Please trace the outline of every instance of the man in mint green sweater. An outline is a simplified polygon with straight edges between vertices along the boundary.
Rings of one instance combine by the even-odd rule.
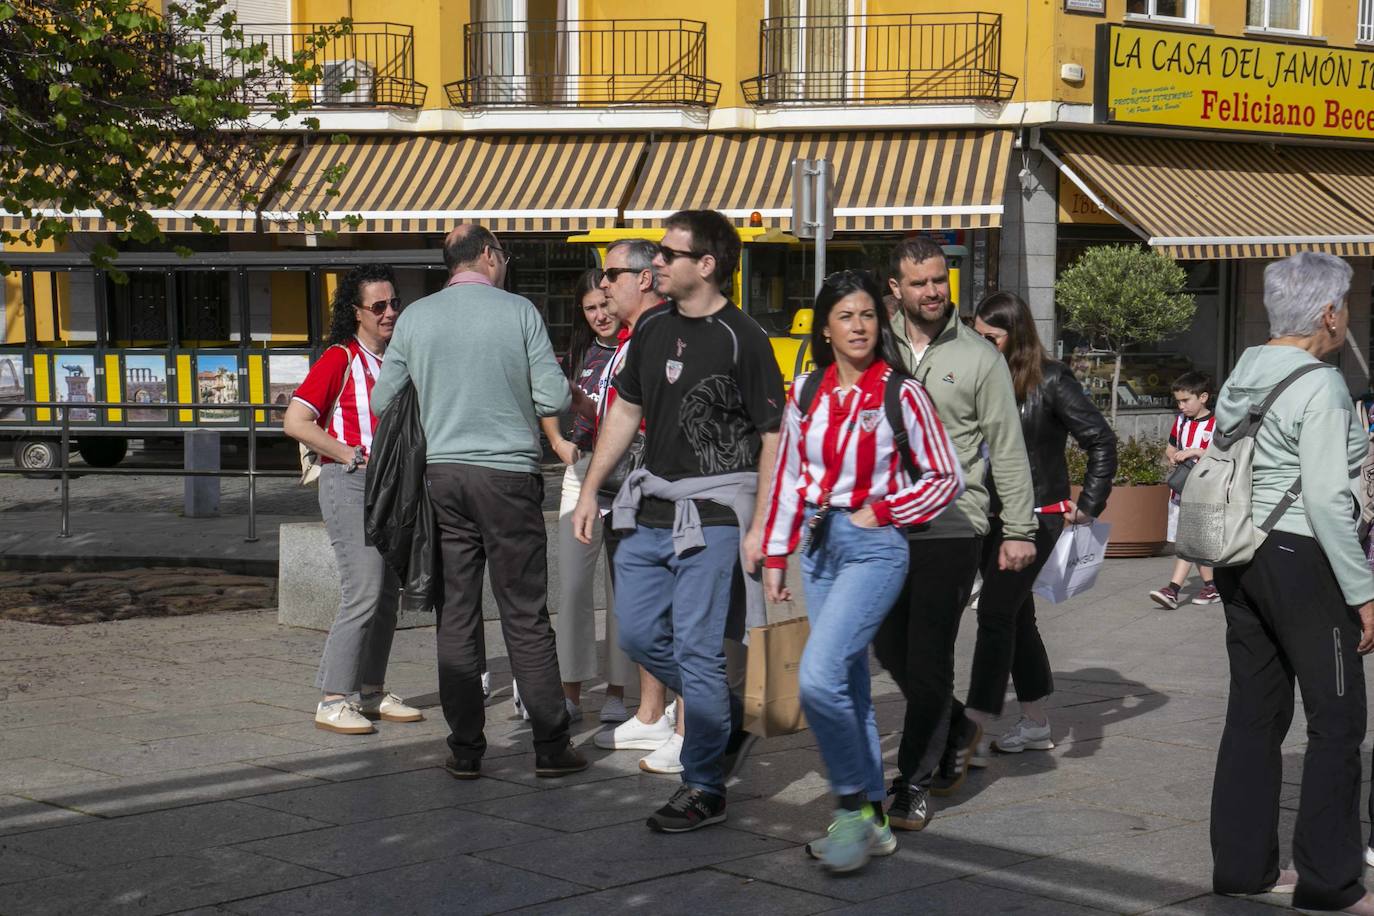
[[[554,637],[547,609],[547,567],[538,420],[569,409],[571,390],[555,359],[544,323],[530,300],[501,290],[509,258],[494,235],[480,225],[461,225],[445,237],[444,258],[451,277],[443,290],[409,305],[397,321],[389,350],[371,395],[373,409],[379,416],[409,381],[416,386],[427,455],[426,477],[439,535],[441,592],[436,636],[441,704],[450,729],[448,771],[458,779],[477,779],[485,749],[480,628],[483,566],[488,559],[512,669],[531,721],[538,776],[561,776],[587,768],[587,761],[571,747]]]

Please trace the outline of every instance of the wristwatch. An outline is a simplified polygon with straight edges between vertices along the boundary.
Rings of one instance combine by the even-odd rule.
[[[365,458],[365,453],[363,447],[355,445],[353,457],[346,467],[344,472],[350,474],[355,472],[362,464]]]

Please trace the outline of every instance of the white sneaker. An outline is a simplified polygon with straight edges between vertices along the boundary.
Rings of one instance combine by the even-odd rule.
[[[583,713],[579,705],[575,704],[565,696],[565,706],[569,716],[570,722],[580,722],[583,718]]]
[[[326,704],[322,702],[318,705],[315,720],[315,728],[343,734],[369,734],[377,731],[368,719],[364,717],[356,704],[346,701]]]
[[[683,737],[674,733],[671,737],[658,748],[639,762],[640,770],[651,773],[670,775],[680,773],[684,770],[679,758],[683,745]]]
[[[986,736],[979,739],[973,754],[969,757],[968,766],[975,768],[985,768],[989,766],[992,753],[992,740]]]
[[[625,721],[630,717],[621,697],[615,696],[608,696],[600,712],[599,717],[600,722],[610,724],[617,724]]]
[[[1367,847],[1364,854],[1364,860],[1367,866],[1374,867],[1374,847]]]
[[[996,750],[1003,753],[1019,753],[1025,750],[1052,750],[1055,746],[1050,736],[1050,724],[1038,725],[1023,714],[1011,730],[994,740],[993,745]]]
[[[491,677],[490,672],[484,671],[481,675],[481,682],[483,695],[484,699],[489,699],[492,691],[491,682]]]
[[[665,716],[669,722],[676,726],[677,718],[677,710],[678,704],[675,699],[674,701],[668,704],[665,709]]]
[[[611,750],[637,750],[652,751],[657,749],[673,735],[674,723],[665,715],[656,722],[648,724],[642,722],[636,717],[631,717],[613,729],[600,731],[594,738],[594,745],[600,748]]]
[[[530,716],[520,697],[517,683],[512,680],[512,701],[516,716],[524,720],[528,720]]]
[[[371,699],[362,699],[357,708],[366,719],[396,722],[420,722],[425,718],[420,710],[406,705],[401,699],[390,693],[379,694]]]

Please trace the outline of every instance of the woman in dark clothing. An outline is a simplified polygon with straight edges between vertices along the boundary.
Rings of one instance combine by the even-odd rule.
[[[1005,354],[1012,375],[1033,479],[1038,526],[1035,563],[1020,571],[1000,571],[995,547],[1001,540],[994,489],[992,528],[982,564],[983,587],[978,602],[978,631],[966,708],[956,700],[954,712],[983,725],[1001,714],[1009,674],[1014,684],[1022,715],[1015,728],[993,741],[998,751],[1014,754],[1027,749],[1047,750],[1053,747],[1044,702],[1054,689],[1049,659],[1036,624],[1032,585],[1051,554],[1064,525],[1088,523],[1104,510],[1117,465],[1116,436],[1067,366],[1049,358],[1042,346],[1029,306],[1013,293],[999,292],[986,297],[976,309],[974,329]],[[1078,502],[1072,502],[1065,456],[1066,439],[1071,435],[1087,454],[1087,470]],[[974,766],[987,764],[984,748],[971,762]]]

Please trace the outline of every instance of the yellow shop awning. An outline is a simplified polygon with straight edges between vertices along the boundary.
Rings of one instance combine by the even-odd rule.
[[[1328,181],[1318,181],[1310,171],[1312,150],[1304,147],[1277,148],[1267,144],[1168,139],[1115,134],[1058,131],[1046,135],[1045,150],[1070,179],[1114,217],[1135,231],[1151,245],[1179,259],[1281,258],[1301,250],[1319,250],[1346,257],[1374,255],[1374,219],[1338,198],[1332,189],[1343,180],[1358,184],[1358,175],[1344,175],[1334,166]],[[1374,204],[1374,177],[1365,176],[1370,200]]]
[[[244,208],[238,189],[227,184],[223,174],[207,165],[194,145],[188,142],[172,142],[153,153],[151,159],[154,164],[174,159],[189,159],[194,163],[187,180],[169,207],[145,206],[147,212],[164,232],[198,232],[194,218],[210,219],[222,232],[248,233],[257,231],[257,210]],[[261,141],[267,144],[268,164],[266,169],[236,167],[232,158],[237,155],[247,155],[246,148],[230,146],[221,152],[225,165],[247,191],[263,195],[289,165],[299,146],[296,138],[274,138]],[[68,221],[73,232],[114,232],[122,228],[103,218],[98,208],[71,212],[51,206],[35,209],[38,216],[57,216]],[[13,231],[22,231],[31,224],[22,214],[0,213],[0,227]]]
[[[434,233],[446,232],[459,222],[480,222],[495,231],[579,231],[616,225],[619,209],[647,141],[639,136],[474,135],[356,136],[345,142],[312,144],[302,153],[289,176],[293,189],[281,196],[263,216],[269,232],[313,231]],[[336,196],[328,196],[325,174],[340,165],[347,167]],[[299,211],[323,212],[324,224],[314,228],[298,220]],[[352,226],[347,219],[356,215],[361,221]]]
[[[1004,183],[1013,134],[1000,130],[955,130],[951,131],[886,131],[758,134],[740,133],[667,136],[656,140],[624,212],[627,226],[654,226],[677,209],[719,209],[738,226],[747,226],[751,214],[758,211],[765,227],[788,227],[792,215],[791,164],[794,159],[829,158],[835,183],[834,210],[837,231],[897,231],[995,227],[1001,224]]]

